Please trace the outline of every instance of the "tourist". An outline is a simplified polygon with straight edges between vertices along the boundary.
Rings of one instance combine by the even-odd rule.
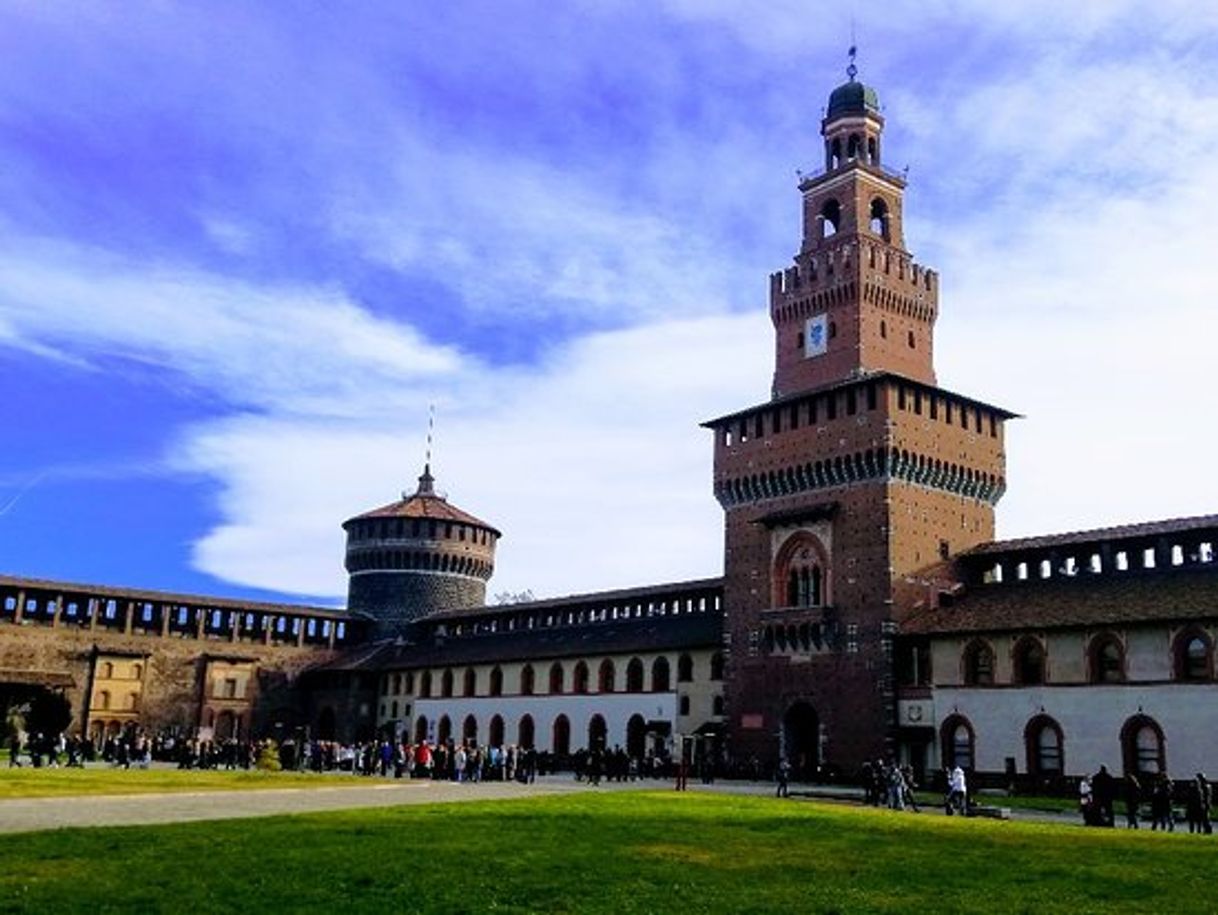
[[[1124,788],[1124,798],[1126,809],[1127,829],[1139,829],[1138,810],[1141,799],[1142,789],[1139,781],[1135,774],[1131,772],[1125,777]]]
[[[777,782],[776,797],[781,798],[789,797],[789,786],[790,764],[785,755],[780,758],[777,769]]]
[[[1151,796],[1151,804],[1152,832],[1161,828],[1166,831],[1174,831],[1174,817],[1172,807],[1172,787],[1171,782],[1166,773],[1160,773],[1154,783]]]
[[[9,753],[9,768],[18,767],[22,767],[20,756],[22,745],[19,734],[13,733],[10,738],[8,743]]]
[[[956,813],[966,816],[968,803],[966,778],[963,768],[957,764],[948,775],[948,794],[946,806],[947,816]]]
[[[1112,827],[1114,823],[1113,805],[1116,793],[1116,782],[1107,769],[1105,765],[1101,765],[1098,772],[1092,777],[1091,782],[1096,810],[1096,825],[1106,827]]]

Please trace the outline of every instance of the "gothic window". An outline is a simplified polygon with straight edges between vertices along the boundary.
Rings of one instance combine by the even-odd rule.
[[[464,673],[463,682],[463,695],[466,697],[472,697],[476,695],[476,686],[477,682],[476,671],[472,668],[467,668]]]
[[[453,673],[451,669],[446,669],[442,675],[441,693],[443,698],[450,698],[453,694]]]
[[[627,667],[626,678],[626,692],[639,692],[643,691],[644,670],[642,661],[636,657],[631,659]]]
[[[818,607],[828,604],[827,562],[824,551],[818,539],[806,532],[794,534],[780,549],[775,564],[773,606],[804,607]]]
[[[598,676],[598,691],[604,693],[611,693],[615,691],[615,667],[614,662],[610,659],[604,659],[600,666]]]
[[[549,678],[549,690],[550,694],[562,694],[564,687],[564,675],[562,666],[560,662],[555,662],[550,669]]]
[[[966,647],[964,657],[964,683],[969,686],[987,686],[994,684],[994,652],[990,645],[983,640],[976,640]]]
[[[573,673],[573,692],[577,694],[584,694],[588,693],[589,675],[588,667],[585,662],[581,660],[577,663]]]
[[[532,665],[527,664],[521,669],[520,684],[520,693],[523,695],[533,695],[535,687],[535,674]]]
[[[503,687],[503,674],[501,668],[497,666],[492,669],[490,674],[489,689],[490,696],[501,696]]]
[[[1014,650],[1014,674],[1016,682],[1021,685],[1034,685],[1043,684],[1045,677],[1045,657],[1044,650],[1039,640],[1030,636],[1019,641]]]
[[[425,671],[421,674],[420,681],[420,697],[425,698],[430,698],[432,693],[432,675],[430,671]]]
[[[1104,634],[1093,639],[1089,652],[1090,660],[1090,678],[1092,683],[1117,683],[1125,681],[1125,662],[1123,646],[1114,635]]]

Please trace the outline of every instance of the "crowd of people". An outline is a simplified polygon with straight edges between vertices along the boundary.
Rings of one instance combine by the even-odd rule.
[[[1151,830],[1174,831],[1180,819],[1176,811],[1181,810],[1190,833],[1213,834],[1211,812],[1213,796],[1212,786],[1201,771],[1185,783],[1175,782],[1164,773],[1140,778],[1131,772],[1119,780],[1110,774],[1105,766],[1101,766],[1098,772],[1081,780],[1079,786],[1079,804],[1085,826],[1114,827],[1116,818],[1114,807],[1119,796],[1123,801],[1126,828],[1137,829],[1146,818],[1143,813],[1148,810]]]

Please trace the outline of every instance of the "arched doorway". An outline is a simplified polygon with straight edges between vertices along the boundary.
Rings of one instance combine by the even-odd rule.
[[[782,733],[782,750],[791,767],[792,778],[799,780],[812,780],[815,776],[820,763],[819,718],[812,706],[805,702],[797,702],[789,708],[783,718]]]
[[[216,719],[214,734],[214,738],[221,741],[225,740],[234,739],[238,736],[238,729],[235,716],[231,711],[226,710],[219,713]]]
[[[534,721],[531,715],[525,714],[520,721],[518,731],[518,745],[524,749],[532,749],[534,746],[535,734],[535,728]]]
[[[489,728],[489,744],[494,747],[500,747],[504,742],[504,723],[503,718],[497,714],[492,717]]]
[[[465,718],[463,725],[463,739],[469,746],[477,746],[478,730],[477,720],[472,713]]]
[[[633,758],[642,759],[645,754],[646,732],[646,722],[642,715],[636,713],[628,720],[626,738],[628,754]]]
[[[420,715],[416,720],[414,734],[414,740],[416,744],[420,744],[426,741],[428,736],[428,720],[426,716]]]
[[[437,742],[442,745],[448,743],[451,737],[452,727],[450,717],[444,714],[439,721],[438,725]]]
[[[594,714],[589,722],[588,729],[588,741],[587,746],[590,751],[599,750],[604,751],[607,740],[607,726],[604,718],[599,714]]]
[[[570,725],[566,716],[561,714],[554,721],[553,730],[552,751],[559,756],[567,756],[570,751]]]

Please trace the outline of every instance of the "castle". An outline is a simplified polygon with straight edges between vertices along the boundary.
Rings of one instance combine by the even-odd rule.
[[[904,177],[885,166],[879,98],[851,72],[849,80],[832,91],[822,124],[824,168],[801,178],[802,233],[791,266],[769,277],[776,360],[771,399],[706,421],[714,447],[713,491],[724,512],[724,572],[716,578],[496,606],[484,604],[500,531],[437,495],[429,465],[411,494],[345,522],[350,590],[346,611],[0,577],[0,685],[62,695],[73,727],[97,737],[129,727],[178,727],[210,738],[298,732],[339,739],[465,740],[535,746],[562,756],[581,747],[621,745],[637,756],[652,751],[772,763],[784,755],[801,776],[831,767],[850,772],[876,756],[896,757],[921,772],[952,764],[995,777],[1047,780],[1108,765],[1131,771],[1197,772],[1218,757],[1214,641],[1218,623],[1218,515],[996,543],[993,513],[1005,489],[1004,427],[1013,412],[937,386],[933,358],[939,277],[907,251],[903,229]]]

